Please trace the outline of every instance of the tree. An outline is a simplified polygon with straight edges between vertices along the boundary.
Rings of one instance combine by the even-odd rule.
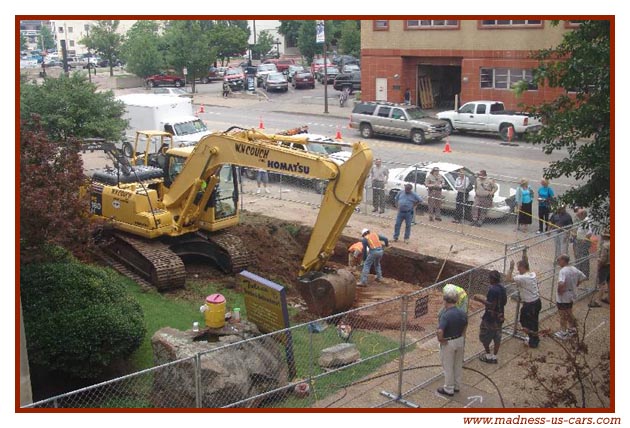
[[[90,28],[89,35],[79,41],[90,49],[94,50],[109,62],[110,76],[113,76],[113,70],[115,62],[120,56],[120,51],[123,41],[123,36],[117,32],[120,22],[119,20],[98,20],[95,25]]]
[[[297,20],[280,20],[280,25],[278,29],[278,33],[284,36],[287,46],[298,46],[298,38],[303,21]]]
[[[183,68],[186,67],[188,72],[187,77],[192,84],[192,90],[195,91],[195,79],[201,77],[207,73],[209,67],[216,59],[216,52],[214,48],[210,48],[210,37],[208,32],[202,31],[202,25],[200,21],[196,20],[179,20],[170,22],[164,34],[164,41],[167,46],[166,59],[168,65],[183,73]]]
[[[27,264],[20,268],[20,291],[28,350],[29,363],[49,371],[57,371],[67,375],[85,379],[92,379],[101,376],[106,368],[114,362],[128,357],[139,347],[146,332],[143,312],[137,300],[125,291],[128,280],[110,269],[83,265],[57,249],[61,256],[58,260]]]
[[[27,50],[27,40],[24,34],[20,33],[20,50],[23,51]]]
[[[311,64],[316,53],[322,52],[322,48],[321,45],[316,43],[316,24],[314,20],[304,20],[301,25],[297,40],[299,49],[302,55],[306,60],[307,64]]]
[[[360,21],[348,20],[343,23],[339,44],[342,54],[352,55],[358,58],[360,56],[361,44]]]
[[[28,129],[36,129],[40,127],[52,141],[65,141],[72,137],[78,138],[95,137],[100,137],[111,140],[118,140],[126,127],[126,122],[121,118],[124,111],[124,105],[115,99],[112,91],[96,92],[97,86],[88,82],[86,77],[78,73],[74,73],[69,78],[62,74],[59,78],[47,78],[42,85],[32,84],[25,84],[21,86],[20,100],[20,118],[24,126]]]
[[[43,46],[43,49],[48,50],[53,50],[56,46],[55,40],[51,30],[48,26],[42,26],[40,33],[40,46]]]
[[[155,21],[149,21],[139,20],[131,27],[121,48],[122,57],[126,62],[126,69],[130,72],[140,77],[144,78],[150,75],[158,73],[163,68],[164,60],[160,47],[159,24]]]
[[[50,243],[60,245],[71,250],[76,254],[86,255],[90,242],[90,224],[87,216],[88,202],[86,198],[81,196],[80,188],[85,185],[85,180],[78,142],[72,139],[61,143],[52,141],[36,123],[29,126],[22,126],[20,136],[20,240],[29,249],[25,256],[35,257],[40,253],[43,246]]]
[[[259,34],[257,38],[257,44],[252,47],[252,54],[255,58],[259,58],[269,52],[274,44],[274,40],[271,34],[266,30],[262,30]]]
[[[604,226],[609,225],[610,205],[610,23],[606,20],[588,20],[581,23],[575,30],[567,32],[559,46],[537,52],[534,57],[541,61],[534,73],[534,78],[538,85],[566,89],[564,93],[551,102],[529,107],[530,112],[541,117],[544,124],[541,132],[530,137],[533,144],[542,144],[545,153],[550,154],[555,150],[566,148],[569,155],[562,160],[551,162],[544,172],[545,178],[572,177],[578,180],[585,180],[585,184],[572,188],[560,197],[564,203],[590,208],[591,217]],[[527,89],[527,82],[523,82],[516,88],[517,94]]]
[[[229,61],[230,57],[238,56],[243,54],[247,50],[249,33],[238,26],[230,26],[222,22],[218,22],[209,33],[210,46],[216,47],[216,54],[223,64]]]

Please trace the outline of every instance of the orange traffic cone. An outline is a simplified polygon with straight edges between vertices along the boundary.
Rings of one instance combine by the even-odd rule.
[[[445,145],[443,152],[445,153],[449,153],[453,152],[451,150],[450,143],[448,137],[447,137]]]
[[[338,125],[335,139],[337,140],[341,140],[342,139],[341,130],[340,132],[340,128]]]
[[[262,118],[262,116],[260,116],[259,125],[259,129],[265,129],[264,126]]]
[[[203,104],[202,104],[200,108],[199,113],[205,113],[205,108]]]

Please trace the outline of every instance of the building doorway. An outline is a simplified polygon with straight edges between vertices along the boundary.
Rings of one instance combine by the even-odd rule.
[[[423,108],[445,110],[454,108],[455,95],[461,93],[461,65],[456,66],[450,65],[438,65],[418,64],[417,71],[416,104]]]
[[[387,78],[377,78],[375,79],[376,89],[376,95],[375,100],[378,101],[387,101]]]

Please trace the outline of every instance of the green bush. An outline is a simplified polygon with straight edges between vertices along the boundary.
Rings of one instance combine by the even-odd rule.
[[[103,374],[104,369],[114,361],[127,357],[139,347],[146,332],[142,310],[136,299],[127,293],[123,286],[125,279],[110,269],[85,265],[73,260],[29,264],[21,267],[21,295],[29,361],[48,370],[57,370],[66,374],[82,378],[95,378]]]

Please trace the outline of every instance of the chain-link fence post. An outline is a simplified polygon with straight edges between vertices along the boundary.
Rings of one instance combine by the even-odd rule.
[[[314,374],[314,358],[313,335],[313,328],[307,328],[309,335],[309,361],[308,384],[311,392],[310,394],[312,397],[312,403],[315,403],[316,397],[314,386],[312,381]]]
[[[504,251],[503,268],[503,272],[504,276],[506,274],[507,266],[508,245],[509,244],[506,244],[508,243],[504,244]]]
[[[195,367],[194,371],[195,373],[195,391],[196,407],[201,409],[202,405],[201,380],[201,374],[200,353],[196,353],[194,361]]]

